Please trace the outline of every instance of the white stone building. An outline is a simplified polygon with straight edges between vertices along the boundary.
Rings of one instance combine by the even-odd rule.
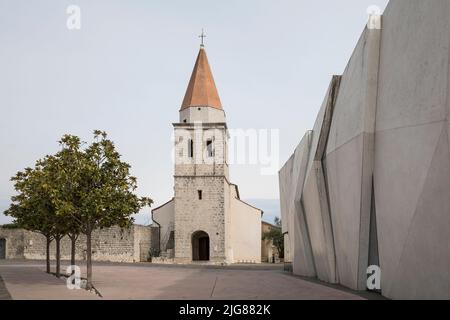
[[[175,149],[174,198],[168,202],[152,211],[152,219],[159,228],[160,232],[159,248],[163,256],[180,263],[189,263],[196,261],[215,263],[261,263],[261,225],[262,211],[240,200],[238,187],[230,182],[227,156],[228,140],[228,133],[225,114],[215,84],[204,47],[202,45],[179,113],[180,121],[173,124],[175,133]]]

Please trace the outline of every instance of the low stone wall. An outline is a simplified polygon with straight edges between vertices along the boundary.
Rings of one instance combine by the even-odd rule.
[[[152,233],[152,227],[148,226],[133,225],[130,229],[122,229],[118,227],[113,227],[94,231],[92,237],[92,260],[97,261],[126,262],[132,262],[147,261],[151,247]],[[6,239],[6,259],[22,259],[41,260],[46,258],[46,240],[44,236],[38,233],[28,231],[21,229],[6,229],[0,227],[0,239]],[[77,241],[76,248],[76,259],[81,261],[86,260],[86,236],[80,235]],[[61,241],[61,258],[64,260],[70,260],[71,248],[71,240],[66,236]],[[51,242],[51,257],[55,258],[56,246],[55,241]]]
[[[6,259],[19,259],[24,257],[24,236],[25,230],[19,229],[10,229],[0,228],[0,239],[6,239]]]

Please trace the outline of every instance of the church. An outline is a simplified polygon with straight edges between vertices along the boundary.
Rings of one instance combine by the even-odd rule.
[[[202,43],[179,114],[179,122],[173,124],[174,132],[174,195],[173,199],[152,211],[152,220],[159,229],[159,249],[161,256],[177,263],[193,263],[197,262],[214,264],[261,263],[261,227],[263,211],[241,200],[238,187],[229,180],[228,145],[229,137],[225,113],[214,80],[205,49]]]

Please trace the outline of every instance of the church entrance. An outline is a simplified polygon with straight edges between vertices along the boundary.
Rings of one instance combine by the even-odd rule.
[[[0,239],[0,259],[6,259],[6,240],[4,239]]]
[[[203,231],[196,231],[192,236],[192,257],[193,261],[209,261],[210,257],[210,244],[209,237],[207,233]]]

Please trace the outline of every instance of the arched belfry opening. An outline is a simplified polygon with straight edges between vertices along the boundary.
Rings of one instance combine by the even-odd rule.
[[[195,261],[209,261],[210,257],[210,241],[209,236],[206,232],[202,231],[198,231],[193,233],[192,238],[192,260]]]

